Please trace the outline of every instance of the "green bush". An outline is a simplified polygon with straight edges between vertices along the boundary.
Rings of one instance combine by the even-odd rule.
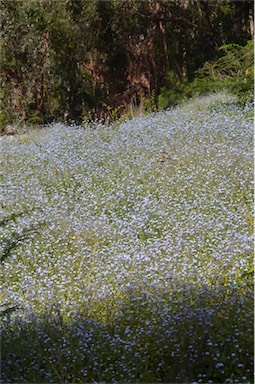
[[[178,103],[184,99],[197,95],[203,95],[212,92],[220,91],[226,89],[237,95],[242,102],[250,101],[253,99],[254,83],[254,43],[252,39],[244,47],[237,44],[232,44],[224,45],[219,48],[219,52],[224,54],[215,61],[205,63],[203,67],[196,72],[195,78],[191,81],[184,81],[176,86],[172,86],[171,89],[163,88],[160,93],[158,102],[161,109]]]

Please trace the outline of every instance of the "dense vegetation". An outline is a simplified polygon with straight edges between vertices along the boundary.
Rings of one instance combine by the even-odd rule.
[[[196,71],[194,79],[191,81],[184,81],[180,84],[176,85],[172,84],[172,88],[163,87],[159,96],[159,106],[165,108],[173,104],[175,104],[189,97],[196,95],[201,95],[213,92],[218,92],[222,90],[227,89],[238,96],[240,103],[244,105],[248,101],[252,101],[254,96],[254,41],[251,40],[243,47],[237,44],[230,44],[221,46],[219,50],[224,54],[214,61],[205,63],[203,67]]]
[[[253,260],[253,156],[254,28],[253,1],[249,0],[114,0],[110,1],[54,0],[2,0],[0,46],[1,91],[0,133],[13,135],[0,138],[1,167],[0,222],[0,256],[3,287],[0,304],[1,327],[1,383],[115,383],[120,382],[211,383],[252,384],[254,363]]]
[[[253,0],[187,0],[159,1],[151,0],[141,1],[135,0],[91,1],[69,0],[64,1],[48,0],[1,0],[1,54],[0,58],[1,74],[1,106],[0,123],[3,128],[8,124],[39,124],[55,121],[72,121],[79,122],[86,118],[101,117],[106,118],[110,110],[117,111],[119,115],[125,113],[135,115],[145,100],[153,98],[156,106],[160,94],[159,105],[164,106],[172,104],[195,92],[200,93],[217,86],[222,87],[222,65],[231,66],[231,88],[235,90],[245,85],[250,95],[253,85],[252,78],[251,61],[247,61],[249,75],[244,71],[240,79],[236,73],[244,63],[237,54],[253,35]],[[206,81],[192,82],[196,73],[206,62],[202,78],[206,74]],[[221,67],[216,80],[207,75],[214,70],[214,59]],[[225,61],[217,61],[222,55],[222,49],[226,50]],[[249,44],[250,56],[253,56],[253,48]],[[228,82],[224,80],[224,86],[229,86]]]
[[[2,382],[7,383],[114,383],[118,382],[213,383],[253,383],[253,142],[252,103],[242,108],[231,95],[214,94],[171,109],[106,127],[102,125],[71,126],[57,125],[10,138],[4,137],[0,140],[2,158],[1,181],[1,257],[3,265],[2,316]]]

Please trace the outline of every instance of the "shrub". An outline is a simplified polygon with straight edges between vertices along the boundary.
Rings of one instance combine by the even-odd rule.
[[[203,67],[197,71],[195,78],[191,81],[185,81],[174,87],[173,85],[171,89],[163,88],[159,96],[159,107],[164,108],[176,104],[186,98],[196,95],[201,95],[226,89],[238,96],[240,100],[244,103],[253,99],[254,79],[254,58],[253,54],[254,48],[254,41],[249,41],[244,47],[237,44],[232,44],[224,45],[219,48],[219,52],[224,54],[215,61],[205,63]]]

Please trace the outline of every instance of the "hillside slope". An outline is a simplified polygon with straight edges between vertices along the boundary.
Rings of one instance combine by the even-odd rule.
[[[148,382],[251,383],[253,374],[253,291],[252,286],[253,246],[253,134],[252,105],[240,110],[232,96],[217,94],[193,100],[176,108],[126,122],[118,126],[85,128],[57,124],[48,129],[1,141],[1,236],[3,267],[3,306],[2,353],[2,379],[5,383],[26,382]]]

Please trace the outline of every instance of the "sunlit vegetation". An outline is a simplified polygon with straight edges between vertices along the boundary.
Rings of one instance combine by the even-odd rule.
[[[27,132],[18,136],[1,138],[1,216],[2,296],[1,300],[2,334],[2,382],[7,383],[63,383],[122,382],[209,383],[253,383],[253,189],[252,104],[241,107],[233,96],[222,93],[195,99],[174,108],[117,124],[72,125],[54,124],[50,128]]]
[[[238,96],[239,102],[243,104],[253,101],[254,95],[254,41],[251,40],[243,47],[237,44],[222,45],[219,50],[221,56],[216,60],[205,63],[203,67],[196,71],[195,78],[191,81],[184,81],[181,83],[176,82],[176,77],[170,75],[169,80],[173,87],[162,87],[158,103],[161,108],[165,108],[178,103],[190,97],[195,96],[226,90]]]

